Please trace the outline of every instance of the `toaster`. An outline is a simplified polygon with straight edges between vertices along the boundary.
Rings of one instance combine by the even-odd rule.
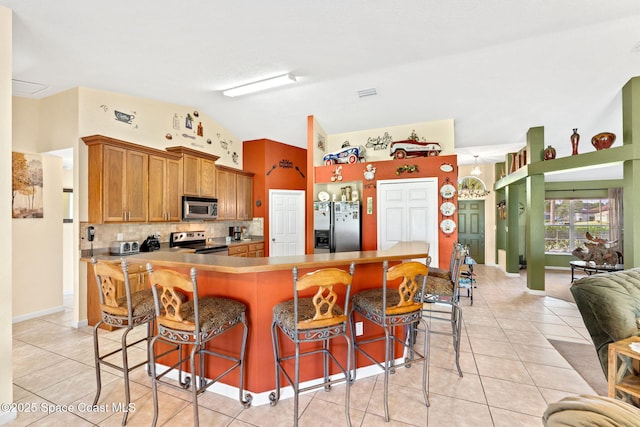
[[[113,255],[127,255],[139,253],[139,249],[140,249],[138,241],[112,241],[110,248],[110,253]]]

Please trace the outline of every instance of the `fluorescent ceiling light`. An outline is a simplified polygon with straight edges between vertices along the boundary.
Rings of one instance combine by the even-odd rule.
[[[262,80],[222,91],[225,96],[233,97],[255,92],[267,89],[281,86],[295,82],[296,78],[291,73],[286,74],[267,79]]]

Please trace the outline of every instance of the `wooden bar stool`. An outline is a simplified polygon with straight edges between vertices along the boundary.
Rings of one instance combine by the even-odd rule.
[[[272,337],[275,364],[276,390],[269,395],[272,407],[276,405],[280,397],[280,375],[282,374],[292,386],[294,394],[294,426],[298,426],[298,401],[300,393],[323,387],[328,392],[332,384],[345,381],[345,414],[347,425],[351,425],[349,413],[350,385],[349,373],[351,369],[352,343],[348,335],[348,316],[350,291],[355,264],[351,263],[349,273],[338,268],[327,268],[308,273],[298,279],[298,269],[293,267],[293,281],[294,299],[277,304],[273,310]],[[300,363],[303,356],[322,354],[323,382],[300,388]],[[346,369],[331,352],[329,344],[330,340],[342,336],[347,344]],[[295,354],[281,355],[279,332],[295,344]],[[332,379],[329,374],[329,358],[340,370],[345,378]],[[321,349],[316,346],[307,350],[301,350],[302,343],[322,342]],[[294,358],[294,369],[293,376],[285,369],[284,362]],[[341,307],[335,288],[342,286],[346,289]]]
[[[191,268],[189,276],[170,270],[153,271],[152,265],[148,262],[147,267],[155,304],[158,333],[151,341],[150,354],[150,362],[154,408],[153,427],[158,421],[158,383],[162,383],[177,389],[191,388],[194,417],[194,427],[199,425],[197,397],[209,387],[236,369],[239,369],[239,401],[246,409],[251,405],[252,397],[249,393],[244,394],[244,360],[248,331],[246,316],[246,305],[233,299],[218,297],[200,297],[198,292],[196,268]],[[237,356],[207,349],[207,343],[240,324],[243,328],[242,342]],[[205,359],[206,355],[217,357],[234,363],[212,380],[205,377]],[[176,352],[179,360],[174,364],[161,372],[157,372],[155,363],[156,358]],[[176,347],[161,354],[155,355],[155,347],[158,342],[165,342]],[[178,384],[163,380],[163,376],[178,368]],[[182,364],[189,361],[190,375],[183,380]],[[193,294],[193,300],[184,302],[180,295],[180,291]],[[191,349],[187,356],[183,356],[182,347],[188,345]]]
[[[93,405],[97,405],[101,392],[101,365],[106,365],[123,373],[125,389],[125,407],[129,409],[130,399],[129,372],[148,363],[148,351],[153,332],[153,323],[155,316],[153,297],[151,290],[147,289],[135,292],[131,292],[129,266],[126,260],[122,259],[119,266],[112,262],[98,261],[92,257],[92,263],[97,285],[100,302],[101,320],[94,326],[93,333],[97,390]],[[124,328],[121,339],[121,347],[106,354],[100,354],[98,334],[98,330],[103,323],[115,328]],[[133,346],[143,341],[147,341],[147,357],[142,361],[129,367],[128,349]],[[127,344],[127,336],[134,328],[142,325],[147,325],[147,336]],[[119,352],[122,356],[122,366],[117,365],[105,359]],[[117,287],[123,284],[125,295],[117,298]],[[123,412],[122,425],[125,425],[127,421],[128,411]]]
[[[422,387],[425,404],[429,406],[427,386],[427,380],[429,356],[429,330],[428,326],[422,317],[422,303],[415,300],[416,295],[424,291],[428,269],[426,265],[418,262],[405,262],[389,268],[386,259],[383,263],[383,287],[358,292],[353,297],[353,308],[350,316],[351,322],[352,336],[355,337],[355,329],[353,313],[357,312],[365,319],[382,328],[385,334],[360,340],[354,339],[355,355],[359,352],[382,369],[384,373],[384,401],[385,421],[389,422],[388,395],[389,374],[395,372],[395,368],[403,366],[410,367],[412,363],[423,361]],[[385,360],[380,362],[362,347],[372,343],[382,341],[385,345]],[[422,323],[425,331],[424,347],[421,355],[413,347],[414,329],[418,323]],[[402,344],[406,355],[403,362],[396,364],[395,347],[396,343]],[[403,336],[398,337],[395,332],[396,327],[402,327],[404,332]]]

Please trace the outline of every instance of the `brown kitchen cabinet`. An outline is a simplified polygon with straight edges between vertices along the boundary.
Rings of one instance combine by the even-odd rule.
[[[262,242],[260,243],[249,244],[248,247],[247,257],[263,257],[264,255],[264,243]]]
[[[181,146],[168,147],[167,151],[181,154],[182,158],[183,180],[183,189],[182,193],[185,195],[201,197],[216,197],[216,169],[215,162],[220,157]]]
[[[253,173],[246,172],[222,166],[216,166],[217,174],[218,216],[218,220],[250,220],[252,216]]]
[[[88,148],[88,181],[89,185],[88,198],[88,222],[93,223],[111,223],[161,221],[179,221],[181,217],[180,197],[182,193],[180,161],[181,155],[99,135],[95,135],[82,138]]]
[[[149,222],[154,222],[181,221],[182,173],[181,164],[179,158],[173,159],[161,156],[149,155],[149,184],[148,192]]]
[[[148,153],[135,149],[135,145],[122,141],[100,136],[82,138],[89,147],[89,222],[97,223],[118,222],[146,222],[148,218]]]
[[[101,315],[99,291],[92,263],[88,261],[87,270],[87,320],[89,325],[93,326],[101,320]],[[135,264],[131,263],[128,267],[129,275],[129,281],[131,288],[131,292],[136,292],[148,288],[146,266],[143,264]],[[115,297],[119,298],[126,295],[124,282],[116,281],[116,293]],[[102,324],[100,328],[108,330],[113,330],[112,326]],[[114,260],[114,264],[120,264],[121,260]]]
[[[229,256],[244,257],[264,257],[264,242],[259,243],[241,244],[231,246],[228,248],[228,252]]]
[[[237,210],[237,219],[242,220],[251,220],[253,217],[253,176],[242,174],[237,174],[236,179]]]

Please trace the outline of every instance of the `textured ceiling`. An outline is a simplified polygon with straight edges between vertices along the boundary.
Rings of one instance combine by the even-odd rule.
[[[640,2],[636,0],[597,1],[593,0],[518,1],[506,0],[358,0],[184,1],[150,0],[97,2],[82,0],[53,1],[31,0],[0,0],[0,4],[13,9],[13,79],[43,85],[35,95],[14,94],[42,98],[78,85],[191,106],[205,112],[242,140],[268,138],[298,146],[306,146],[306,117],[313,114],[328,134],[453,118],[460,164],[471,164],[476,153],[480,164],[504,160],[504,153],[524,146],[527,128],[544,125],[546,142],[556,147],[559,157],[570,154],[569,134],[576,127],[583,136],[583,150],[590,150],[589,137],[604,130],[621,135],[621,87],[640,72]],[[287,72],[297,75],[297,84],[237,98],[225,98],[220,90]],[[356,91],[375,87],[378,95],[359,99]]]

